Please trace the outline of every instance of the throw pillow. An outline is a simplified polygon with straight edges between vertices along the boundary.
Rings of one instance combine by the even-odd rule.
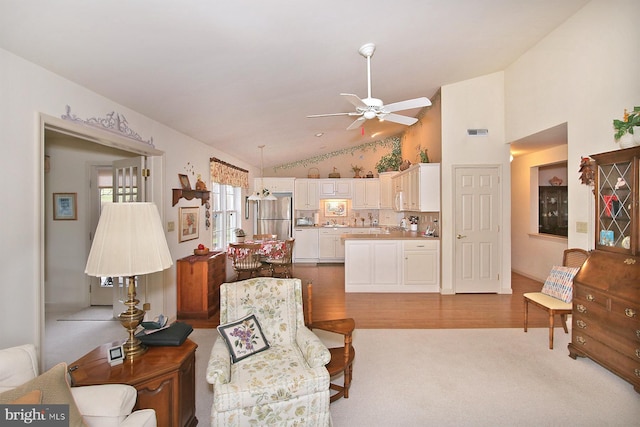
[[[41,394],[42,394],[40,390],[34,390],[29,392],[18,398],[8,403],[19,405],[24,405],[41,404]]]
[[[268,349],[269,345],[262,331],[259,323],[256,317],[252,314],[238,320],[217,327],[218,331],[228,347],[233,364],[252,355]]]
[[[545,294],[561,300],[567,303],[571,303],[573,296],[573,279],[579,270],[579,267],[572,267],[554,266],[551,271],[545,282],[541,292]]]
[[[67,367],[66,363],[60,363],[41,375],[26,383],[13,389],[0,394],[0,403],[7,404],[35,390],[41,391],[41,404],[65,404],[69,405],[69,427],[78,427],[85,426],[83,419],[76,405],[70,390],[67,380]]]

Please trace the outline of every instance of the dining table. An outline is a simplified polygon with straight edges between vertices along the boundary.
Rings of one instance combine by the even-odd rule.
[[[265,258],[272,259],[284,259],[286,242],[283,240],[246,240],[242,243],[259,243],[260,247],[258,253]],[[240,259],[244,258],[248,252],[248,250],[244,248],[236,248],[229,244],[227,251],[228,256],[232,257],[235,251],[236,256]]]

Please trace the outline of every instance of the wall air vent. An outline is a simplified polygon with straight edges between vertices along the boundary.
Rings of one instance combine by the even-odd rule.
[[[487,136],[488,134],[488,129],[467,129],[467,132],[469,136]]]

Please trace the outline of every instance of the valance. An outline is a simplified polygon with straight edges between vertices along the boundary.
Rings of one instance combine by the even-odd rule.
[[[228,163],[216,158],[210,158],[210,167],[211,181],[217,183],[225,185],[230,185],[236,187],[249,188],[248,171]]]

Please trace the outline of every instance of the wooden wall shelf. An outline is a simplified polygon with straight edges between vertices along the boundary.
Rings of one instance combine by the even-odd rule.
[[[173,189],[173,197],[172,206],[175,206],[182,197],[188,200],[195,198],[201,199],[201,205],[203,205],[208,201],[210,197],[210,191],[193,190],[177,189]]]

